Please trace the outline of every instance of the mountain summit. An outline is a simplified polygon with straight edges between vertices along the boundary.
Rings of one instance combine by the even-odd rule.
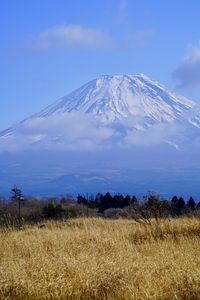
[[[143,193],[147,190],[155,190],[170,194],[183,192],[188,195],[191,188],[199,194],[199,184],[200,164],[199,160],[200,134],[200,108],[198,104],[172,92],[168,88],[143,74],[127,75],[102,76],[89,82],[41,111],[0,133],[0,173],[3,180],[0,189],[7,187],[7,191],[13,183],[27,188],[28,193],[39,191],[44,194],[51,193],[59,194],[68,192],[76,194],[84,192],[94,193],[98,192],[133,193]]]
[[[16,132],[21,134],[28,139],[27,143],[36,143],[49,140],[54,143],[55,140],[64,142],[63,136],[67,137],[78,134],[80,140],[86,132],[91,132],[91,128],[95,128],[93,134],[104,138],[116,136],[124,136],[129,131],[145,131],[156,126],[171,124],[180,125],[190,129],[195,128],[196,130],[200,128],[200,108],[198,104],[184,97],[177,95],[169,90],[168,88],[143,74],[139,73],[134,75],[105,75],[91,81],[39,112],[1,133],[0,137],[16,137]],[[84,129],[81,132],[80,128]]]
[[[126,119],[132,120],[132,124],[137,127],[137,123],[143,124],[146,128],[156,123],[187,120],[194,125],[199,126],[199,118],[192,118],[188,116],[190,115],[194,116],[194,111],[198,106],[196,103],[184,97],[176,95],[163,85],[158,82],[151,79],[145,75],[140,73],[141,74],[129,75],[117,75],[111,76],[105,75],[89,82],[73,92],[57,101],[34,116],[35,117],[44,117],[72,112],[76,112],[89,113],[107,123],[118,121]]]

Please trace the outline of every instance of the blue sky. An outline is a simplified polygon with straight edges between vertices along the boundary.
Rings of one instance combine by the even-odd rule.
[[[0,5],[0,18],[1,22],[0,33],[0,66],[1,108],[0,131],[14,123],[38,111],[69,92],[90,80],[103,74],[121,74],[142,72],[176,90],[180,93],[200,102],[200,23],[199,19],[200,9],[200,2],[196,0],[187,1],[177,0],[172,1],[146,0],[135,1],[131,0],[40,0],[3,0]]]

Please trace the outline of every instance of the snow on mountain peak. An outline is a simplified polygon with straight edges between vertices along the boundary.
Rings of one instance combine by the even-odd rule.
[[[127,118],[132,121],[133,127],[148,127],[158,122],[169,122],[177,120],[182,120],[188,117],[188,113],[195,108],[197,104],[181,96],[176,95],[163,85],[158,82],[151,79],[143,73],[137,73],[139,74],[121,75],[104,75],[87,83],[78,89],[66,96],[62,98],[39,113],[34,116],[39,117],[43,117],[71,112],[89,113],[104,122],[110,123],[110,122],[126,120]]]
[[[184,128],[200,129],[200,108],[198,104],[174,93],[158,82],[141,73],[137,74],[121,75],[104,75],[87,83],[78,89],[57,101],[40,112],[1,133],[0,137],[6,140],[14,138],[18,140],[17,135],[23,136],[27,145],[29,142],[38,144],[44,142],[49,147],[49,141],[55,144],[63,143],[76,140],[73,144],[77,147],[77,141],[86,146],[96,137],[99,143],[106,141],[112,138],[118,143],[122,135],[126,143],[138,142],[138,139],[141,143],[161,140],[172,144],[173,140],[170,136],[176,134]],[[151,134],[151,138],[147,138],[150,134],[148,129],[152,129]],[[145,136],[141,132],[145,132]]]
[[[173,185],[176,189],[178,180],[183,180],[181,190],[188,189],[191,184],[191,178],[194,178],[194,184],[198,190],[196,176],[199,172],[198,158],[200,143],[199,135],[200,123],[200,108],[198,104],[172,92],[162,84],[141,73],[125,75],[104,75],[87,83],[78,89],[36,114],[0,133],[0,149],[3,165],[4,182],[10,186],[10,182],[18,182],[33,190],[34,184],[37,188],[41,187],[46,191],[55,187],[59,192],[68,190],[78,193],[80,186],[88,192],[94,181],[97,190],[115,186],[117,191],[123,186],[127,193],[127,187],[143,189],[157,189],[157,183],[162,192],[164,185],[171,193]],[[85,177],[86,173],[91,174],[92,181]],[[106,180],[96,180],[97,177],[102,179],[102,173]],[[182,171],[186,173],[184,178],[182,175]],[[156,185],[152,185],[153,180]],[[189,182],[189,186],[185,183]]]

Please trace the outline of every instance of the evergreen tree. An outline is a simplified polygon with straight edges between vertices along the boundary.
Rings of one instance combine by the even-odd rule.
[[[196,204],[193,198],[191,197],[190,197],[187,203],[187,207],[191,210],[194,211],[196,207]]]
[[[79,204],[88,205],[88,201],[87,198],[79,194],[77,197],[77,203]]]
[[[20,189],[16,186],[15,185],[12,189],[12,194],[13,194],[11,198],[12,198],[13,202],[15,202],[17,204],[18,208],[18,218],[21,225],[21,205],[24,201],[24,198]]]
[[[124,203],[124,199],[123,195],[119,194],[118,194],[114,195],[114,196],[110,207],[113,208],[123,208],[125,206]]]
[[[112,207],[113,203],[113,198],[109,192],[108,192],[104,195],[103,199],[102,208],[104,210]]]
[[[130,206],[131,202],[131,196],[130,195],[126,195],[123,202],[123,206],[122,207]]]
[[[171,209],[172,215],[177,214],[177,209],[178,199],[176,195],[172,197],[174,198],[171,199]]]
[[[177,215],[180,215],[184,212],[186,205],[184,200],[183,197],[181,197],[178,199],[177,206]]]
[[[99,203],[98,204],[99,212],[103,213],[104,211],[105,210],[110,208],[115,207],[114,204],[114,199],[108,191],[104,196],[101,194],[97,194],[96,199],[95,201]]]

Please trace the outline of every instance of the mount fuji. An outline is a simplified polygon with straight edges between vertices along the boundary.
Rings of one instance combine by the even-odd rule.
[[[143,192],[147,189],[157,189],[166,195],[183,189],[185,193],[198,193],[197,180],[200,168],[198,161],[198,155],[200,143],[200,105],[171,91],[165,86],[143,74],[125,75],[103,76],[91,81],[39,112],[0,133],[1,169],[0,174],[3,179],[2,190],[6,186],[16,183],[27,187],[27,192],[52,193],[69,193],[106,191],[121,192]]]
[[[188,113],[197,108],[197,104],[183,97],[176,95],[171,92],[163,85],[149,78],[143,74],[138,74],[134,75],[125,75],[103,76],[88,83],[52,105],[35,115],[37,117],[44,117],[59,114],[79,111],[85,113],[89,113],[105,122],[111,123],[132,117],[133,127],[137,127],[137,119],[144,124],[144,128],[159,122],[170,122],[176,120],[180,121],[187,119]],[[195,122],[189,119],[187,120],[196,126],[200,127],[199,118]]]

